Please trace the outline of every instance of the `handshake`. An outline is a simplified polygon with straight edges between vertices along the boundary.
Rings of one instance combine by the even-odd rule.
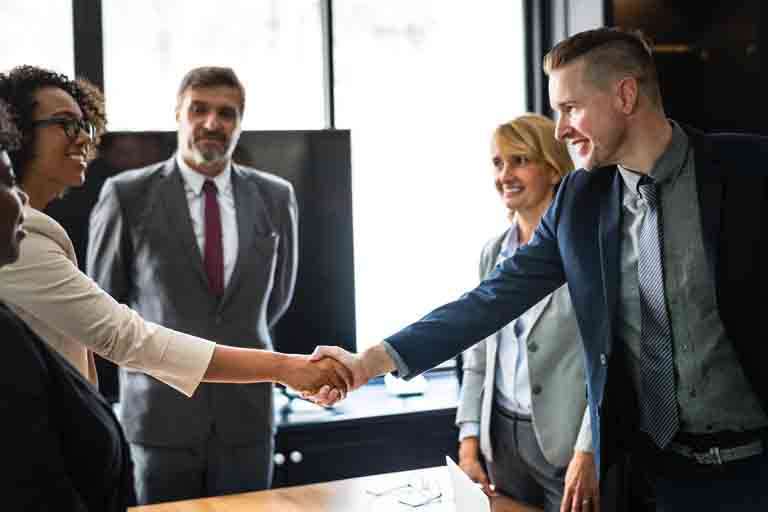
[[[396,369],[394,363],[380,343],[360,354],[354,354],[336,346],[318,346],[311,356],[298,355],[290,356],[291,361],[279,382],[301,393],[302,397],[324,406],[330,406],[345,398],[348,393],[357,389],[366,383],[372,378]]]

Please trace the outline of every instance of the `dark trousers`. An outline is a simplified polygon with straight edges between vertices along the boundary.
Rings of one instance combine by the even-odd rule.
[[[491,435],[494,460],[488,466],[490,477],[497,491],[525,503],[543,508],[547,512],[559,512],[563,494],[566,468],[553,466],[545,458],[541,450],[530,419],[520,419],[513,414],[501,411],[494,403],[491,421]]]
[[[636,453],[635,459],[639,461],[655,495],[657,512],[674,512],[688,510],[694,510],[698,512],[718,512],[727,511],[750,512],[768,512],[768,452],[745,459],[729,462],[719,465],[702,465],[680,455],[646,448],[644,453]],[[768,448],[768,436],[763,441]]]
[[[213,434],[204,444],[190,447],[169,447],[131,443],[137,499],[140,505],[269,489],[272,483],[274,442],[272,438],[244,445],[233,445],[224,443]]]

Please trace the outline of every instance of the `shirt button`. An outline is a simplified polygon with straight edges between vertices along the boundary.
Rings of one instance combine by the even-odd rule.
[[[215,323],[216,325],[220,325],[221,324],[223,320],[222,315],[219,314],[215,316]]]
[[[601,353],[600,356],[600,361],[603,366],[607,365],[607,357],[605,353]]]
[[[531,343],[528,347],[529,351],[532,352],[536,352],[538,349],[538,345],[534,343]]]
[[[689,346],[687,344],[683,344],[681,348],[682,348],[682,351],[687,351],[689,350]]]
[[[696,396],[696,392],[695,388],[691,388],[689,392],[689,396],[692,398],[695,398]]]
[[[537,395],[541,393],[542,389],[543,388],[539,385],[537,384],[532,387],[532,393],[535,395]]]

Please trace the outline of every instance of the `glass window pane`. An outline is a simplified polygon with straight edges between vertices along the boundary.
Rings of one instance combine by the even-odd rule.
[[[324,127],[323,63],[320,0],[220,0],[216,2],[197,0],[133,0],[129,2],[109,0],[103,2],[105,81],[108,114],[111,130],[144,130],[175,129],[174,107],[177,88],[184,74],[194,67],[206,65],[231,66],[246,87],[246,107],[243,125],[245,129],[311,129]]]
[[[483,244],[508,226],[507,214],[495,192],[491,174],[490,141],[495,126],[525,112],[525,89],[524,40],[521,2],[506,0],[485,0],[481,10],[469,3],[416,0],[346,0],[334,3],[336,120],[338,127],[352,129],[356,308],[358,351],[378,341],[442,303],[456,298],[478,282],[479,255]]]
[[[0,32],[0,71],[6,71],[13,67],[24,64],[30,64],[74,76],[74,53],[72,7],[71,1],[59,0],[52,2],[48,0],[0,1],[0,19],[4,23]]]

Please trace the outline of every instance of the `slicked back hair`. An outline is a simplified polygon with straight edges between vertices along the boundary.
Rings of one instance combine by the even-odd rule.
[[[655,64],[653,59],[651,42],[639,31],[631,31],[616,27],[605,27],[578,33],[560,42],[548,52],[543,61],[544,70],[547,75],[581,58],[585,62],[584,77],[597,87],[603,88],[614,81],[627,77],[632,77],[637,81],[640,92],[648,98],[654,106],[661,107],[661,97]]]

